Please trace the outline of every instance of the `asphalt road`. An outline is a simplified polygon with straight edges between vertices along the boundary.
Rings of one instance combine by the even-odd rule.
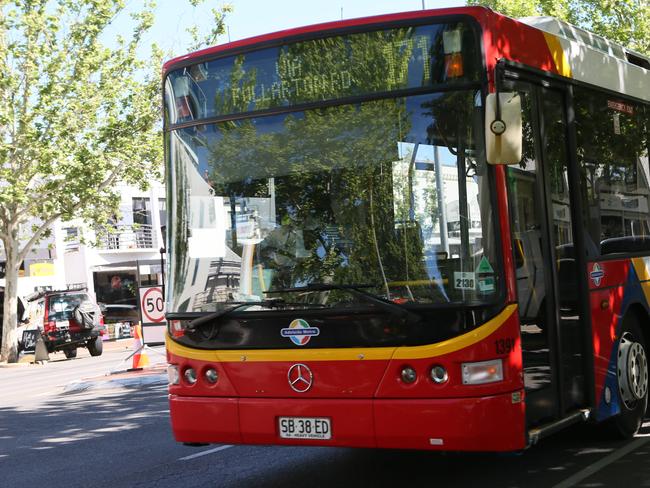
[[[565,431],[518,455],[455,454],[386,450],[257,446],[210,446],[198,448],[185,447],[174,442],[170,431],[165,385],[156,385],[89,390],[79,393],[62,393],[65,382],[95,374],[97,369],[117,365],[124,353],[107,353],[100,362],[80,359],[19,368],[0,368],[0,486],[93,487],[310,487],[425,487],[582,487],[650,487],[650,421],[637,439],[625,442],[609,442],[585,426]],[[42,395],[32,396],[21,404],[17,399],[33,381]],[[42,386],[42,376],[60,378],[55,388]]]

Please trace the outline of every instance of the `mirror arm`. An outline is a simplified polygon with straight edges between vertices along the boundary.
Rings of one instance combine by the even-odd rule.
[[[499,81],[500,79],[497,66],[494,71],[494,79],[496,100],[495,111],[495,118],[490,125],[490,129],[495,135],[499,136],[503,134],[506,130],[507,126],[503,121],[501,116],[500,89],[500,85]]]
[[[500,96],[499,98],[500,92],[500,78],[498,72],[498,67],[495,67],[494,73],[495,75],[494,81],[495,85],[495,91],[497,103],[495,109],[495,120],[501,121],[501,111]]]

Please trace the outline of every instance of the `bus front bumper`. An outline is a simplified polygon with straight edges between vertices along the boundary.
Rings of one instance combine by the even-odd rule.
[[[382,400],[376,399],[344,400],[334,399],[219,398],[169,395],[173,431],[177,441],[191,443],[309,445],[392,448],[453,451],[516,451],[526,448],[525,417],[524,402],[512,400],[523,397],[523,392],[505,394],[479,398]],[[298,417],[329,418],[331,423],[331,438],[327,440],[287,439],[279,437],[279,417]]]

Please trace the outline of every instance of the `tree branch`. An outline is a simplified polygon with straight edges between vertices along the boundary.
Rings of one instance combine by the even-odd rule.
[[[22,262],[27,256],[36,242],[41,238],[43,234],[61,215],[61,213],[56,213],[44,222],[41,225],[36,231],[29,241],[25,245],[18,255],[18,262]]]
[[[27,256],[31,249],[35,244],[41,238],[43,234],[56,220],[62,216],[64,212],[60,211],[55,213],[44,222],[41,225],[19,253],[19,262],[22,262]],[[123,160],[115,168],[107,178],[103,182],[99,184],[97,188],[104,188],[116,182],[119,174],[119,170],[126,164]],[[68,209],[66,209],[66,213],[72,213],[79,209],[86,203],[85,200],[81,200]]]

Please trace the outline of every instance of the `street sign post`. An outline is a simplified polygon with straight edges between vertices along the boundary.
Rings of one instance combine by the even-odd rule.
[[[159,284],[154,286],[143,286],[139,287],[141,321],[142,325],[143,341],[145,345],[164,344],[164,335],[166,327],[165,316],[165,304],[162,291],[162,287]]]

